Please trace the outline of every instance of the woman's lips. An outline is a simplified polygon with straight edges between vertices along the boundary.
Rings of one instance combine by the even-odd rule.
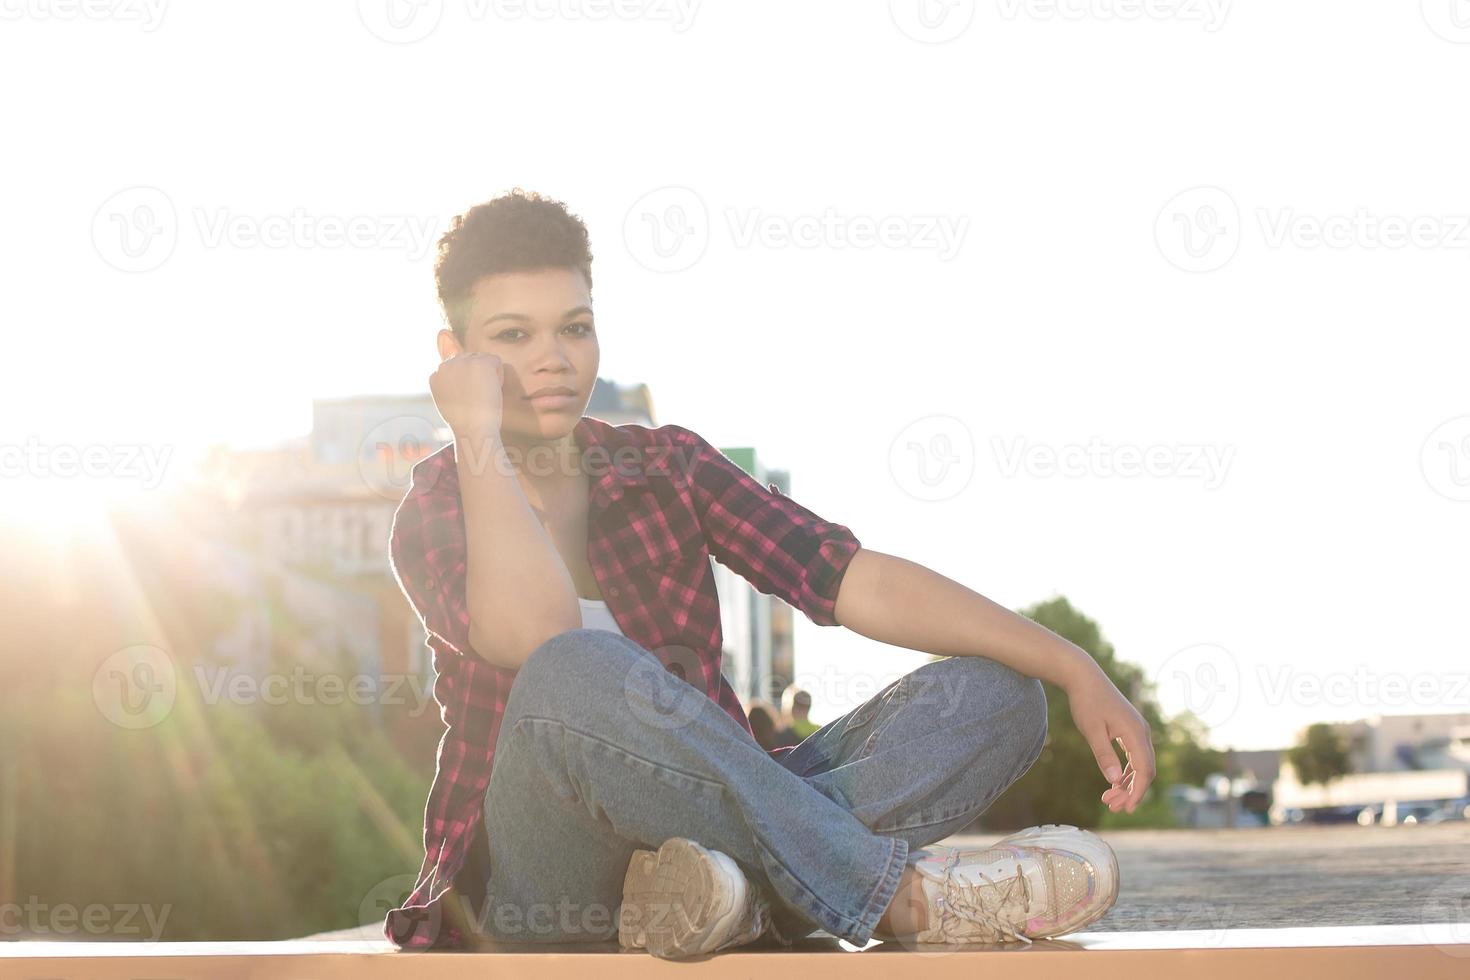
[[[532,397],[528,399],[537,409],[552,410],[562,409],[573,406],[576,399],[574,395],[566,394],[547,394]]]

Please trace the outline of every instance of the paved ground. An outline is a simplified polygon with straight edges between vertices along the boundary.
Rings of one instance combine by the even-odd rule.
[[[1121,881],[1119,903],[1088,931],[1209,929],[1408,924],[1461,921],[1470,913],[1470,821],[1418,826],[1293,826],[1239,830],[1117,831],[1103,835],[1119,856]],[[985,839],[956,837],[950,843]]]
[[[1158,931],[1445,923],[1470,924],[1470,822],[1418,826],[1301,826],[1231,830],[1111,831],[1104,835],[1119,856],[1121,880],[1120,900],[1104,918],[1088,928],[1088,932]],[[306,938],[381,940],[379,924]],[[944,843],[955,845],[986,844],[996,837],[955,836]],[[815,932],[809,948],[827,948],[820,943],[833,937]]]

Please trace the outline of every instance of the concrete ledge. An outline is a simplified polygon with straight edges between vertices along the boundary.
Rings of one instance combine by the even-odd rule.
[[[1397,976],[1422,980],[1470,977],[1470,925],[1448,924],[1142,932],[1083,933],[1030,945],[909,947],[876,941],[861,949],[830,937],[812,936],[788,951],[778,946],[737,949],[696,960],[672,962],[602,944],[500,947],[476,953],[400,953],[383,941],[354,939],[271,942],[128,943],[28,941],[0,943],[0,978],[64,977],[127,980],[139,977],[236,978],[263,976],[301,978],[476,978],[497,975],[531,978],[579,978],[594,970],[600,980],[636,980],[693,971],[712,978],[840,977],[844,980],[887,980],[898,970],[935,978],[971,978],[993,972],[1011,978],[1075,976],[1084,952],[1088,980],[1128,980],[1156,976],[1187,976],[1195,980],[1241,976],[1342,979]]]

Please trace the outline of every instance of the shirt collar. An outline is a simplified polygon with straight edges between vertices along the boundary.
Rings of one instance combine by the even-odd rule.
[[[647,486],[646,467],[637,465],[634,451],[625,447],[635,446],[626,430],[600,419],[583,415],[573,428],[573,437],[584,452],[584,458],[594,480],[588,501],[599,508]]]

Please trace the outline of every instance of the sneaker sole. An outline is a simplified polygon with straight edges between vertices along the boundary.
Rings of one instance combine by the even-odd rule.
[[[619,944],[624,948],[643,949],[660,958],[678,958],[709,953],[757,939],[768,922],[768,912],[732,859],[686,838],[669,838],[655,851],[635,850],[625,875],[619,918]]]

